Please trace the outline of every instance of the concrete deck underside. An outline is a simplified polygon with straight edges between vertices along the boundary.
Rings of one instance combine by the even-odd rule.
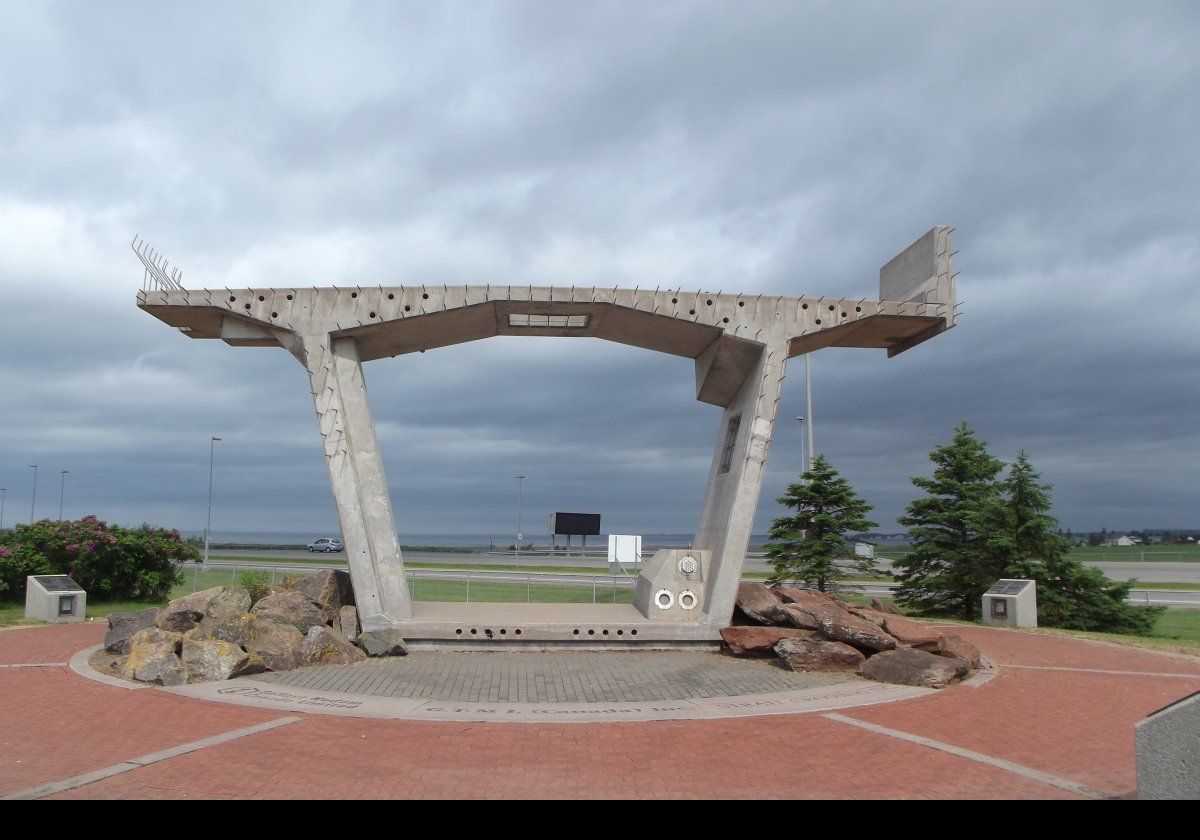
[[[695,360],[697,400],[722,408],[706,490],[694,543],[699,571],[673,583],[669,575],[639,588],[635,603],[642,619],[576,607],[569,617],[522,606],[520,614],[489,621],[521,626],[521,636],[570,643],[589,629],[610,630],[610,641],[630,639],[636,626],[639,642],[709,643],[730,619],[756,511],[788,359],[826,347],[879,348],[894,356],[954,326],[956,304],[950,228],[937,226],[880,269],[880,300],[774,296],[644,289],[470,285],[370,286],[189,290],[157,277],[137,298],[141,308],[193,338],[220,339],[233,346],[285,348],[306,368],[363,628],[399,627],[412,640],[456,642],[466,624],[487,622],[460,605],[458,615],[432,614],[414,604],[409,591],[361,363],[504,334],[600,338]],[[665,587],[676,601],[670,609],[656,609],[647,600]],[[683,610],[678,603],[681,591],[695,597],[696,609]]]

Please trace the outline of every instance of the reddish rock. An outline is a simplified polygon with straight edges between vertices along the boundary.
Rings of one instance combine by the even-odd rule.
[[[871,608],[879,612],[896,615],[905,615],[891,600],[882,600],[878,598],[873,598],[871,602]]]
[[[815,629],[829,640],[842,642],[870,650],[891,650],[897,646],[896,640],[876,624],[854,615],[836,604],[832,605],[821,599],[809,598],[784,605],[784,613],[793,625],[802,629]]]
[[[981,661],[980,651],[976,647],[959,636],[952,634],[942,634],[940,649],[936,652],[942,656],[965,661],[969,663],[972,669],[979,668]]]
[[[878,614],[884,617],[883,628],[900,642],[912,646],[925,646],[931,644],[938,644],[942,636],[940,632],[929,626],[905,617],[887,614]]]
[[[868,608],[853,606],[846,606],[847,611],[874,624],[879,627],[883,628],[885,620],[888,614],[879,612]]]
[[[796,671],[855,671],[864,661],[865,657],[860,651],[843,643],[813,639],[785,639],[776,644],[774,651],[789,669]]]
[[[819,631],[823,628],[815,614],[807,610],[802,609],[794,604],[783,604],[782,609],[783,613],[789,623],[796,628],[811,631]]]
[[[896,650],[881,652],[867,659],[858,669],[859,675],[872,680],[922,687],[941,688],[966,675],[970,669],[970,664],[964,660],[948,658],[912,648],[904,648]]]
[[[720,630],[722,637],[734,655],[741,656],[755,653],[772,651],[776,644],[784,639],[795,638],[810,638],[814,635],[813,631],[794,628],[753,626],[751,627],[728,627]]]
[[[786,603],[791,603],[801,605],[821,605],[840,609],[846,606],[829,594],[817,590],[780,586],[771,590],[776,597]]]
[[[766,586],[756,583],[741,583],[738,588],[736,599],[736,606],[745,615],[751,619],[767,625],[786,625],[788,621],[781,608],[781,602]]]

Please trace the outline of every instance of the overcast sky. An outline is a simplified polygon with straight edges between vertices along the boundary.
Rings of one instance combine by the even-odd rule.
[[[879,266],[935,224],[954,225],[962,316],[957,328],[890,361],[882,350],[825,349],[812,358],[816,447],[853,483],[887,531],[916,493],[909,477],[929,473],[928,452],[966,419],[1005,461],[1024,447],[1055,491],[1055,515],[1074,530],[1200,526],[1200,375],[1200,4],[1180,3],[824,3],[810,2],[36,3],[0,1],[0,483],[6,490],[5,524],[29,519],[34,464],[38,465],[37,517],[58,515],[61,470],[68,469],[64,515],[204,528],[210,435],[218,434],[213,530],[336,532],[336,517],[304,370],[286,352],[187,339],[134,306],[143,273],[128,244],[137,232],[184,269],[186,287],[437,283],[661,285],[735,292],[877,298]],[[605,532],[664,533],[694,530],[721,411],[695,401],[692,362],[595,340],[496,338],[365,366],[401,533],[474,533],[511,541],[517,523],[517,474],[524,474],[524,531],[537,535],[550,510],[602,512]],[[781,510],[774,501],[800,469],[803,363],[792,361],[757,520],[760,533]]]

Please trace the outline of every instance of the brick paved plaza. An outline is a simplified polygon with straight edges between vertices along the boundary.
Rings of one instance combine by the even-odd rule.
[[[156,689],[134,690],[85,679],[66,664],[80,651],[100,643],[105,626],[93,624],[0,630],[0,696],[7,714],[0,718],[0,796],[67,798],[693,798],[736,797],[811,798],[1098,798],[1134,796],[1133,725],[1150,712],[1200,689],[1200,660],[1054,636],[977,628],[961,631],[998,665],[996,677],[981,685],[963,685],[909,699],[824,712],[717,719],[598,723],[498,723],[391,720],[261,709],[195,699]],[[574,697],[611,698],[622,670],[618,654],[603,671],[575,677]],[[412,657],[412,692],[447,691],[449,671],[438,665],[434,653]],[[677,692],[708,692],[727,676],[681,678]],[[747,663],[746,679],[794,679],[764,663]],[[377,691],[400,674],[372,664],[380,677],[357,688]],[[507,674],[509,697],[522,697],[512,667],[497,660],[492,667]],[[316,671],[271,678],[321,679]],[[475,654],[453,664],[465,670]],[[636,685],[653,686],[652,674]]]

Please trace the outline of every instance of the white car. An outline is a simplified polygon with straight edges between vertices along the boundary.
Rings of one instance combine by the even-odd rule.
[[[320,538],[315,540],[306,547],[309,552],[337,553],[344,550],[344,544],[340,539],[330,538]]]

